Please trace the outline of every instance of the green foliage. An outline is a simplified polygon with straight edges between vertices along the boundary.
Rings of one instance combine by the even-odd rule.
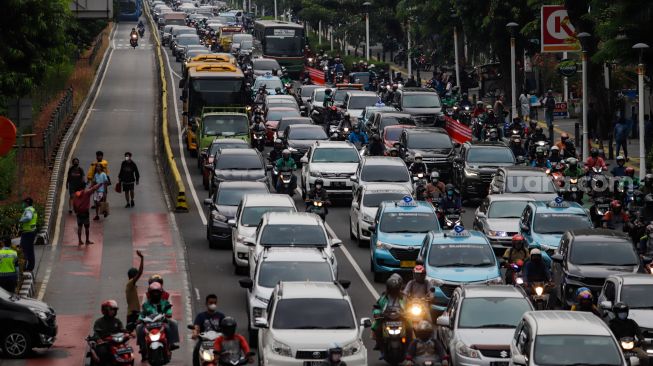
[[[12,150],[10,153],[4,156],[0,157],[0,200],[4,200],[8,197],[10,193],[16,177],[16,151]]]
[[[13,203],[11,204],[6,204],[0,205],[0,237],[7,236],[12,237],[18,237],[20,226],[18,222],[23,212],[22,203]],[[37,227],[41,227],[43,224],[44,214],[44,210],[42,205],[35,203],[34,207],[35,207],[38,216]]]

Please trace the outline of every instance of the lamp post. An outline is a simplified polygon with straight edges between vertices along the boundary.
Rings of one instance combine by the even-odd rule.
[[[411,42],[411,34],[410,36],[411,21],[410,16],[407,21],[407,48],[406,52],[407,62],[408,77],[412,76],[412,69],[411,50],[412,47]]]
[[[515,22],[511,22],[506,25],[510,34],[511,67],[511,116],[510,120],[516,116],[517,116],[517,105],[516,66],[515,36],[517,28],[519,25]]]
[[[277,0],[274,0],[274,18],[275,20],[279,19],[277,17]]]
[[[644,43],[638,43],[631,47],[639,52],[639,61],[637,70],[638,76],[638,101],[639,105],[638,112],[639,138],[640,161],[639,165],[640,173],[640,179],[643,179],[646,172],[645,169],[645,143],[644,138],[645,134],[644,119],[644,83],[645,65],[643,61],[643,53],[650,47]]]
[[[582,55],[582,95],[582,124],[583,122],[582,131],[582,155],[583,161],[586,161],[589,155],[588,128],[588,96],[587,69],[588,61],[587,63],[588,42],[591,35],[585,31],[577,35],[581,45]]]
[[[369,11],[371,4],[370,2],[365,2],[362,4],[365,15],[365,19],[366,41],[366,60],[369,61],[370,59],[370,37],[369,16]]]
[[[454,55],[455,67],[456,85],[462,90],[461,82],[460,81],[459,60],[458,41],[457,26],[456,22],[458,18],[457,14],[452,11],[451,16],[454,24],[453,28],[454,44]]]

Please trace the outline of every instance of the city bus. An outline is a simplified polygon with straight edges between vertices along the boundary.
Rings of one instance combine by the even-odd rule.
[[[119,20],[128,21],[138,21],[142,14],[142,0],[119,0]]]
[[[262,48],[262,56],[266,58],[275,58],[281,66],[285,67],[290,74],[299,75],[303,69],[303,49],[305,42],[305,32],[303,26],[295,23],[282,21],[268,20],[260,20],[255,22],[254,27],[254,36],[261,42]]]

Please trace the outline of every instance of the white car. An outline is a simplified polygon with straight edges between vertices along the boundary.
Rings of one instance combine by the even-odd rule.
[[[324,188],[328,190],[329,197],[349,197],[352,193],[352,183],[349,179],[355,172],[358,166],[360,159],[359,153],[354,145],[347,141],[318,141],[311,146],[308,151],[300,160],[302,164],[301,179],[302,193],[302,197],[306,197],[306,195],[314,186],[315,179],[321,178],[324,183]]]
[[[317,122],[322,123],[324,117],[320,114],[323,112],[323,106],[326,87],[320,87],[314,89],[311,96],[307,101],[307,115],[312,118]]]
[[[413,190],[413,185],[410,174],[403,160],[397,157],[381,156],[364,156],[361,160],[355,174],[350,177],[352,183],[352,195],[360,185],[368,183],[392,183],[404,185],[411,193]]]
[[[384,201],[398,201],[407,196],[411,196],[411,192],[403,185],[384,183],[367,183],[358,187],[354,193],[349,215],[350,231],[350,239],[357,239],[359,246],[366,246],[365,241],[369,241],[371,232],[370,228],[373,224],[380,203]]]
[[[281,282],[275,287],[270,300],[269,313],[255,320],[256,325],[261,328],[258,335],[258,344],[259,366],[316,366],[325,364],[329,349],[337,344],[343,351],[342,361],[349,366],[367,366],[367,352],[362,339],[364,328],[371,325],[370,318],[364,318],[357,322],[351,300],[344,288],[338,282],[318,282],[303,281],[299,282]]]
[[[337,268],[337,260],[333,249],[342,245],[342,241],[332,236],[331,231],[327,231],[326,227],[321,218],[315,214],[295,212],[296,213],[269,212],[264,214],[255,234],[254,241],[246,240],[244,244],[250,247],[248,258],[250,278],[254,278],[254,271],[260,256],[266,247],[294,247],[317,248],[323,251],[333,266]]]
[[[352,121],[357,121],[362,115],[366,107],[375,106],[379,99],[378,95],[374,92],[370,91],[364,91],[352,90],[348,91],[343,102],[343,108],[350,116]]]
[[[255,325],[255,318],[263,317],[268,306],[270,297],[275,286],[282,281],[308,281],[331,282],[336,280],[336,269],[325,256],[324,252],[316,248],[277,247],[265,249],[262,258],[254,272],[256,276],[252,278],[240,279],[239,284],[247,290],[248,330],[250,346],[255,347],[258,340],[258,329]]]
[[[293,200],[289,195],[271,194],[248,194],[243,197],[237,211],[235,217],[227,222],[232,226],[232,235],[233,263],[237,274],[245,272],[248,265],[248,257],[249,249],[244,241],[254,241],[254,236],[256,232],[256,228],[261,220],[262,216],[267,212],[296,212],[297,210]]]

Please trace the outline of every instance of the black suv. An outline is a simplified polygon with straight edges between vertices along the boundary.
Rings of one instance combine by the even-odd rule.
[[[265,161],[259,151],[252,149],[225,148],[221,150],[220,154],[214,159],[213,171],[211,177],[210,195],[212,196],[221,183],[232,181],[254,181],[268,183],[268,179],[266,171],[273,168],[265,164]]]
[[[562,237],[559,246],[551,257],[553,261],[552,269],[555,286],[554,294],[565,308],[576,303],[576,292],[579,287],[588,287],[597,298],[607,277],[612,274],[621,273],[644,273],[644,264],[636,252],[630,240],[625,234],[605,229],[583,229],[566,232]],[[650,263],[650,258],[645,261]]]
[[[422,155],[422,159],[430,171],[436,170],[444,176],[449,176],[451,172],[451,164],[454,154],[454,146],[450,137],[444,129],[440,128],[414,128],[412,129],[404,129],[399,139],[399,155],[408,165],[413,161],[413,157],[418,153]]]
[[[37,300],[18,296],[10,293],[0,288],[0,323],[2,326],[0,332],[0,346],[5,356],[13,358],[22,358],[34,348],[47,348],[53,345],[57,332],[56,318],[55,311],[45,303]]]
[[[453,168],[452,181],[460,190],[463,199],[476,198],[483,198],[488,192],[488,188],[493,176],[499,167],[510,166],[514,165],[516,160],[511,150],[504,144],[500,142],[485,142],[471,143],[467,142],[460,147],[458,155],[453,160]]]
[[[440,114],[442,110],[442,104],[437,92],[433,89],[414,87],[406,87],[399,90],[395,97],[393,104],[398,110],[411,114],[418,125],[425,126],[434,126],[436,122],[436,116]]]

